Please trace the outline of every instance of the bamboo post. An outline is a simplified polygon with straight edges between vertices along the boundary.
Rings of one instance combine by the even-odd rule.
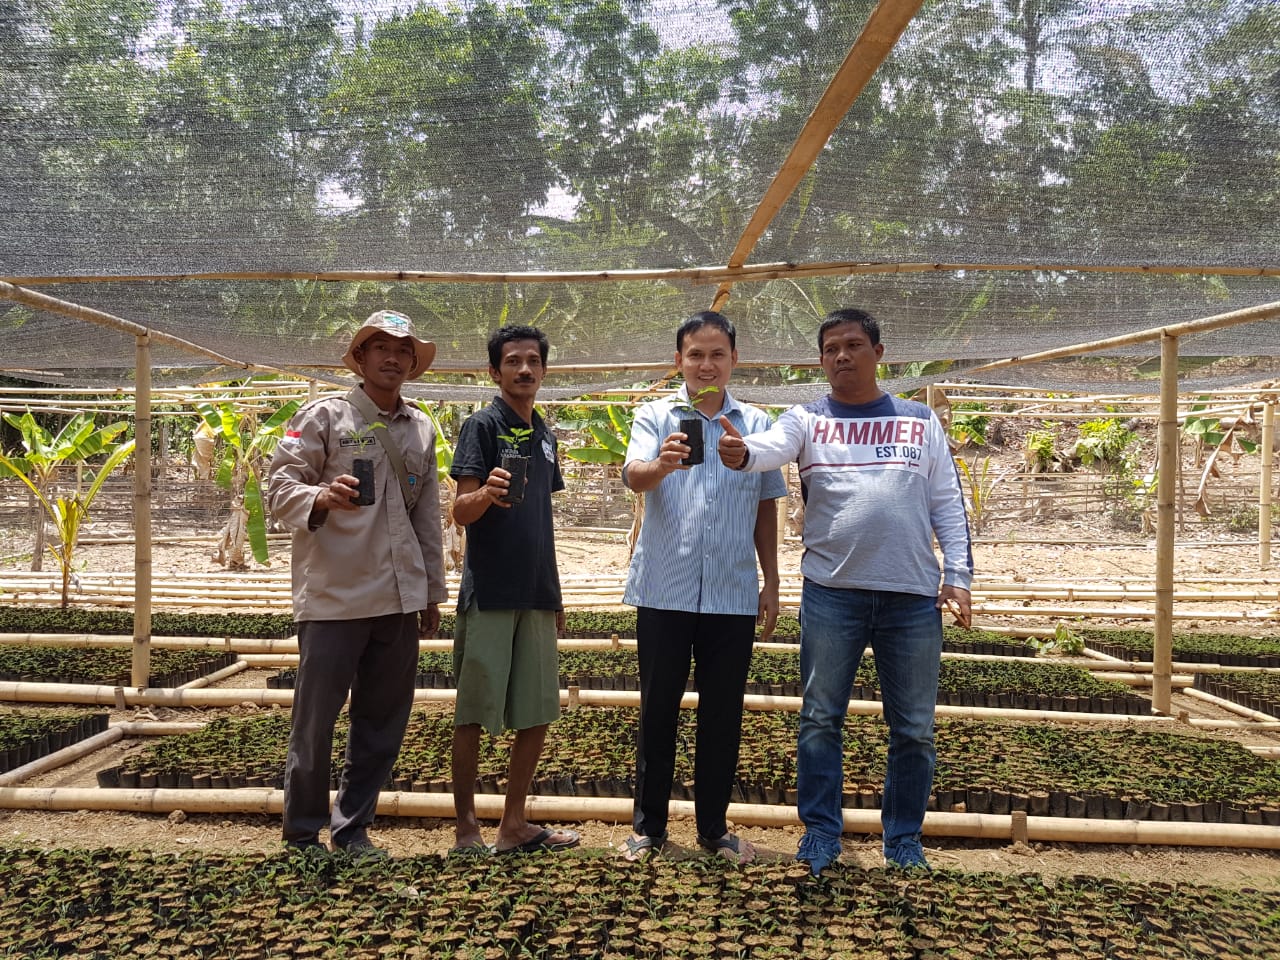
[[[146,688],[150,673],[151,597],[152,577],[151,522],[151,398],[150,334],[145,331],[136,337],[136,360],[134,480],[134,642],[131,667],[131,684],[137,688]]]
[[[1261,438],[1261,467],[1259,489],[1259,562],[1262,569],[1269,567],[1271,562],[1271,510],[1273,498],[1273,476],[1274,426],[1275,404],[1273,397],[1268,396],[1264,405]]]
[[[1158,426],[1159,464],[1157,496],[1156,566],[1156,588],[1152,695],[1153,709],[1167,715],[1171,708],[1171,666],[1172,656],[1175,520],[1174,505],[1179,458],[1177,454],[1179,441],[1177,410],[1177,384],[1178,342],[1176,336],[1166,333],[1161,336],[1160,418]]]

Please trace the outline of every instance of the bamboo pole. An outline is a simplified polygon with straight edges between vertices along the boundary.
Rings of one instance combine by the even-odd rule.
[[[92,324],[105,327],[140,338],[147,337],[151,342],[164,344],[222,364],[248,370],[255,370],[274,374],[295,375],[284,369],[239,361],[207,349],[195,343],[159,331],[151,330],[140,324],[78,304],[41,294],[0,280],[0,299],[8,299],[34,308],[67,316]]]
[[[1018,365],[1068,357],[1158,340],[1205,332],[1236,325],[1272,319],[1280,315],[1280,301],[1161,327],[1156,327],[1118,336],[1064,346],[1019,357],[1002,359],[966,369],[966,375]],[[1161,404],[1161,418],[1176,419],[1175,415],[1167,409],[1163,398]],[[1176,396],[1176,369],[1174,381]],[[1162,378],[1162,398],[1164,391]]]
[[[0,775],[0,787],[14,786],[31,778],[72,763],[126,737],[143,735],[164,736],[193,732],[206,726],[203,722],[124,722],[113,726],[104,731]]]
[[[1261,433],[1261,463],[1259,487],[1259,515],[1258,519],[1259,541],[1259,559],[1260,567],[1265,570],[1271,563],[1273,480],[1275,401],[1269,398],[1263,409],[1263,419]]]
[[[151,688],[143,690],[108,686],[0,681],[0,701],[56,703],[84,703],[114,706],[120,709],[142,706],[193,707],[223,707],[248,703],[257,706],[292,706],[294,691],[263,689],[183,689]],[[937,705],[937,716],[970,719],[1010,719],[1064,723],[1093,723],[1103,719],[1145,725],[1177,722],[1168,715],[1103,715],[1069,711],[1033,710]],[[638,691],[579,690],[575,696],[578,703],[590,706],[639,706]],[[766,695],[745,695],[744,706],[747,710],[799,712],[802,698]],[[1280,720],[1268,723],[1192,718],[1190,724],[1210,729],[1280,730]],[[414,703],[450,703],[457,697],[454,689],[417,689],[414,693]],[[850,701],[847,714],[873,716],[882,714],[883,707],[880,701]],[[697,706],[698,695],[691,692],[683,695],[679,706],[688,710]],[[569,690],[560,690],[561,704],[569,703]]]
[[[204,688],[228,678],[246,670],[251,665],[242,658],[226,666],[209,674],[195,679],[176,688],[180,690],[188,690]]]
[[[118,727],[111,727],[104,731],[79,741],[72,745],[44,756],[0,775],[0,787],[9,787],[20,783],[30,778],[65,765],[93,753],[122,739],[125,733]]]
[[[644,281],[671,281],[697,284],[762,281],[826,276],[964,272],[1115,273],[1120,274],[1261,277],[1280,277],[1280,266],[1242,266],[1230,264],[1172,264],[1090,263],[1066,261],[1016,262],[823,261],[806,264],[775,262],[734,266],[717,265],[683,268],[588,271],[427,271],[407,269],[381,270],[286,270],[228,271],[119,275],[78,274],[61,276],[45,275],[18,275],[5,277],[10,283],[27,287],[69,284],[210,280],[259,282],[280,281],[451,283],[462,284],[578,283],[610,283]]]
[[[863,29],[820,98],[738,240],[727,262],[730,268],[743,266],[760,238],[788,199],[811,169],[836,128],[878,68],[889,55],[910,22],[922,5],[923,0],[880,0],[871,13]],[[718,289],[711,304],[711,310],[719,310],[728,299],[733,280],[725,280]]]
[[[135,428],[133,521],[136,540],[134,555],[134,644],[132,652],[131,681],[135,687],[147,687],[150,672],[150,642],[152,610],[151,487],[151,461],[150,452],[151,430],[151,372],[150,339],[145,331],[136,337],[135,392]]]
[[[1254,710],[1231,701],[1200,690],[1185,684],[1181,692],[1187,696],[1216,706],[1249,719],[1264,723],[1274,722],[1277,718],[1269,714]]]
[[[4,787],[0,789],[0,809],[56,811],[86,810],[165,814],[178,810],[189,813],[277,815],[283,811],[283,791],[267,788],[215,789],[120,789]],[[1262,825],[1039,817],[1028,816],[1025,824],[1027,841],[1228,847],[1242,849],[1280,849],[1280,830]],[[634,802],[628,798],[589,798],[532,795],[526,802],[524,814],[532,821],[570,822],[592,820],[620,824],[631,823]],[[923,832],[926,836],[1008,840],[1014,837],[1015,819],[1012,815],[978,814],[929,811],[924,817]],[[383,816],[452,819],[455,815],[451,793],[380,792],[376,813]],[[768,827],[796,826],[800,820],[795,806],[731,803],[726,818],[738,825]],[[873,834],[881,832],[880,810],[842,810],[844,833]],[[502,795],[477,794],[474,801],[478,818],[495,821],[502,816],[505,799]],[[672,800],[669,806],[672,817],[693,818],[694,802]]]
[[[1175,508],[1176,475],[1180,460],[1178,455],[1179,439],[1176,415],[1178,341],[1176,336],[1164,332],[1161,337],[1161,404],[1158,428],[1158,456],[1155,613],[1153,663],[1153,708],[1160,713],[1169,713],[1171,708],[1171,675],[1174,593]]]

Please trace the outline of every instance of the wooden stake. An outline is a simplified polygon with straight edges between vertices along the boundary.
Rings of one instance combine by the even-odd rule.
[[[1157,529],[1156,534],[1156,589],[1152,695],[1153,709],[1162,714],[1169,714],[1171,706],[1171,676],[1173,617],[1176,473],[1179,462],[1178,451],[1179,439],[1176,402],[1177,388],[1178,341],[1176,336],[1166,333],[1161,336],[1161,400],[1158,439]]]

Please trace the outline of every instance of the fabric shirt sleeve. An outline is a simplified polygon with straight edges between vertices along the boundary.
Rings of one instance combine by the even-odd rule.
[[[421,550],[426,571],[428,591],[428,601],[432,603],[444,603],[448,599],[443,552],[442,518],[438,472],[432,468],[435,464],[436,437],[434,424],[428,422],[423,431],[427,445],[426,469],[421,479],[421,489],[410,515],[411,522]]]
[[[953,458],[948,455],[931,459],[929,482],[930,523],[943,554],[943,583],[967,590],[971,588],[973,573],[973,560],[968,520],[958,471]],[[929,448],[941,451],[950,451],[945,431],[936,416],[929,417]]]
[[[657,413],[659,401],[652,401],[638,407],[633,418],[630,437],[623,467],[637,461],[645,462],[655,460],[660,455],[661,445],[666,436],[660,436]]]
[[[777,471],[780,467],[797,459],[804,448],[806,433],[806,425],[803,407],[796,406],[784,412],[773,426],[761,432],[751,434],[743,439],[749,451],[749,459],[744,469],[750,472]]]
[[[483,480],[487,479],[492,469],[488,460],[479,415],[470,417],[462,424],[455,447],[451,475],[455,480],[467,477],[473,477]]]
[[[320,492],[324,466],[327,458],[329,420],[322,406],[299,411],[289,422],[285,436],[277,445],[268,472],[267,504],[272,517],[291,531],[310,529],[309,522],[316,498]]]

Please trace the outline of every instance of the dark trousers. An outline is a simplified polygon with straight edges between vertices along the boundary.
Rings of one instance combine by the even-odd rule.
[[[284,787],[283,837],[287,841],[311,841],[328,822],[332,841],[341,847],[363,831],[374,819],[378,794],[395,764],[412,706],[418,656],[417,613],[342,621],[307,621],[299,624],[300,659],[295,685]],[[330,816],[329,797],[334,725],[349,692],[350,731],[338,791]]]
[[[637,634],[641,700],[633,823],[636,834],[658,837],[665,835],[675,762],[679,703],[685,691],[692,657],[695,683],[699,696],[694,764],[697,833],[709,839],[717,839],[727,831],[725,816],[736,774],[740,740],[744,690],[754,639],[754,616],[702,614],[639,607],[637,613]]]

